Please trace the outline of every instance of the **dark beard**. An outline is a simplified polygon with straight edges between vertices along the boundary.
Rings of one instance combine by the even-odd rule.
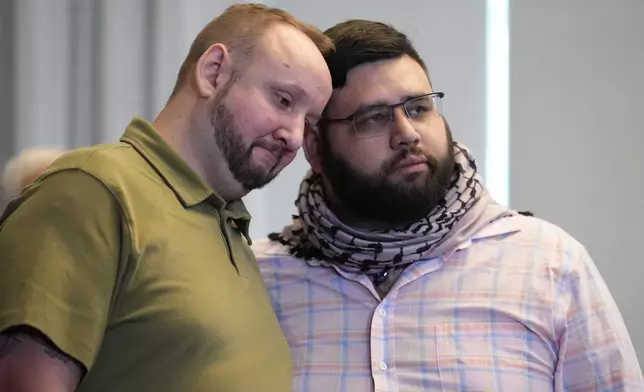
[[[334,194],[342,205],[353,216],[360,219],[384,223],[388,225],[399,225],[418,220],[427,215],[437,206],[444,202],[444,197],[457,177],[451,134],[446,123],[448,135],[448,152],[445,158],[438,159],[414,147],[402,152],[383,164],[377,175],[367,175],[357,171],[344,159],[333,154],[327,134],[321,134],[321,163],[326,177],[332,188]],[[428,173],[412,173],[404,178],[408,181],[393,183],[388,178],[397,164],[411,155],[422,156],[428,160],[429,169]]]
[[[276,167],[267,170],[254,164],[252,158],[252,154],[255,147],[262,147],[271,150],[273,147],[263,140],[258,140],[254,142],[248,147],[245,146],[241,136],[239,130],[235,128],[235,123],[233,114],[225,105],[224,100],[234,80],[231,80],[222,90],[217,98],[213,101],[213,108],[211,116],[211,124],[213,128],[214,137],[219,148],[222,152],[234,177],[245,189],[250,190],[262,188],[274,179],[277,174]],[[280,155],[275,166],[279,164],[281,157]]]

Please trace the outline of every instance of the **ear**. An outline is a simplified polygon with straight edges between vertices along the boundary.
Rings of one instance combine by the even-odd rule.
[[[321,131],[317,130],[306,129],[304,133],[303,150],[306,158],[314,172],[318,173],[322,172],[321,156],[321,152],[322,144],[320,139],[322,136],[318,133]]]
[[[212,45],[204,52],[195,65],[193,76],[197,92],[200,97],[207,99],[215,95],[217,88],[224,85],[232,77],[232,71],[230,58],[228,50],[223,44],[218,43]]]

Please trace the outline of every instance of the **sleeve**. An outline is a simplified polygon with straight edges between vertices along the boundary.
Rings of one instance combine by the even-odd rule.
[[[42,332],[63,352],[79,361],[90,370],[102,341],[116,280],[120,254],[121,217],[119,205],[109,190],[96,178],[79,170],[66,170],[49,175],[27,189],[20,198],[10,204],[0,223],[0,331],[13,326],[30,326]]]
[[[586,250],[582,248],[579,256],[573,261],[567,283],[568,307],[565,317],[565,331],[559,343],[559,360],[555,376],[556,391],[644,391],[644,382],[636,354],[621,314],[607,286]]]

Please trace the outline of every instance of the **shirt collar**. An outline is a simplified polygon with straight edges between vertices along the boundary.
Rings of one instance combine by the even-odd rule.
[[[520,224],[516,219],[512,219],[512,217],[502,217],[492,222],[477,232],[469,239],[463,242],[457,246],[456,251],[457,251],[469,248],[473,243],[483,239],[512,234],[521,230]]]
[[[250,214],[241,200],[227,203],[212,190],[203,180],[162,137],[154,128],[152,124],[136,116],[129,124],[120,140],[125,143],[130,144],[156,171],[173,191],[184,207],[189,208],[206,201],[219,209],[225,208],[229,217],[235,221],[236,226],[248,240],[249,236],[248,230],[249,228]]]

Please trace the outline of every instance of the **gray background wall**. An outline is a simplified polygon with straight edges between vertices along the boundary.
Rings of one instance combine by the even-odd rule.
[[[588,247],[622,310],[640,357],[644,360],[644,314],[641,303],[644,287],[639,281],[644,272],[643,258],[635,246],[643,235],[644,208],[640,202],[644,193],[644,159],[638,151],[644,142],[641,114],[644,103],[644,2],[640,0],[510,0],[510,206],[531,211],[562,226]],[[74,146],[116,140],[133,115],[152,118],[163,105],[173,85],[175,75],[193,37],[203,25],[232,2],[223,0],[4,0],[0,2],[0,126],[0,164],[24,147],[44,144]],[[409,34],[428,63],[435,88],[446,92],[445,109],[456,138],[470,146],[484,168],[486,145],[486,2],[482,0],[407,0],[393,3],[382,0],[270,0],[269,4],[280,6],[322,28],[351,17],[370,18],[392,23]],[[271,185],[245,199],[254,216],[253,235],[257,237],[282,227],[289,219],[298,183],[307,167],[301,156]]]
[[[4,54],[0,58],[0,118],[2,121],[0,128],[0,165],[9,156],[14,152],[14,99],[13,78],[14,74],[13,59],[14,36],[13,1],[2,1],[0,4],[0,53]]]
[[[510,55],[511,83],[510,130],[510,185],[512,206],[530,207],[540,216],[557,223],[576,237],[588,248],[620,307],[638,351],[640,362],[644,364],[644,257],[638,245],[644,236],[644,121],[644,0],[605,1],[601,0],[536,1],[518,0],[511,3],[511,38]]]

